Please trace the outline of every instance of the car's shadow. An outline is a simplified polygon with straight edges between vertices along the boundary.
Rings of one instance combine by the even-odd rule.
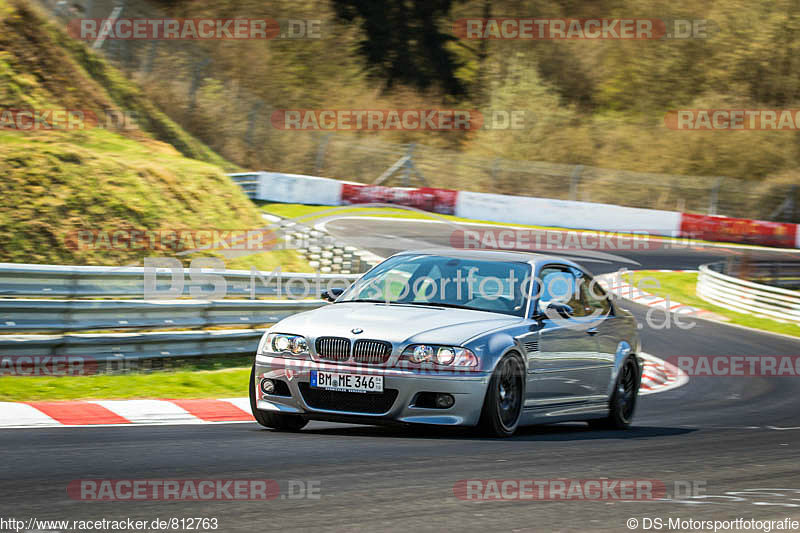
[[[519,429],[514,436],[502,441],[567,441],[590,440],[623,440],[644,438],[678,436],[697,431],[692,428],[661,427],[653,426],[634,426],[626,430],[603,430],[593,429],[584,423],[560,423],[562,424],[528,426]],[[363,426],[341,425],[341,426],[317,428],[312,426],[301,431],[302,434],[333,436],[383,438],[450,439],[456,439],[497,441],[499,439],[483,435],[474,428],[454,428],[430,426],[417,427],[387,426]]]

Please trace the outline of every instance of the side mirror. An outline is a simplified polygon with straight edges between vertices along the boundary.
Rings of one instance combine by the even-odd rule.
[[[551,302],[547,307],[547,311],[554,311],[564,318],[568,318],[572,317],[574,313],[574,309],[569,305],[564,303],[556,302]]]
[[[322,291],[321,296],[322,299],[329,302],[333,302],[345,291],[341,288],[330,288],[332,289]]]

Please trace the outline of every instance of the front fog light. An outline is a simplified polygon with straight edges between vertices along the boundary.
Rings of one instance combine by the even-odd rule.
[[[446,409],[452,407],[455,401],[454,397],[451,394],[440,393],[436,395],[435,403],[437,407],[442,409]]]
[[[260,385],[261,391],[265,394],[269,395],[273,394],[275,389],[274,382],[269,379],[262,379]]]

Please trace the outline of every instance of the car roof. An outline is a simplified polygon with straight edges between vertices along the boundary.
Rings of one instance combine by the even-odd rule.
[[[409,250],[395,254],[396,256],[405,255],[433,255],[447,257],[488,261],[507,262],[522,262],[531,264],[538,263],[538,264],[552,262],[568,265],[581,268],[571,260],[561,257],[553,255],[507,250],[467,249],[445,248],[431,248],[433,249]]]

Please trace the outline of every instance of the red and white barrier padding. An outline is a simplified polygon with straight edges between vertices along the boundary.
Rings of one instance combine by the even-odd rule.
[[[318,177],[270,172],[259,172],[256,199],[276,202],[321,205],[350,205],[372,203],[385,203],[399,205],[437,213],[455,215],[470,219],[515,224],[616,232],[642,233],[652,235],[681,236],[710,241],[731,242],[800,249],[800,232],[795,224],[637,208],[607,204],[472,192],[437,188],[406,188],[378,186]]]

